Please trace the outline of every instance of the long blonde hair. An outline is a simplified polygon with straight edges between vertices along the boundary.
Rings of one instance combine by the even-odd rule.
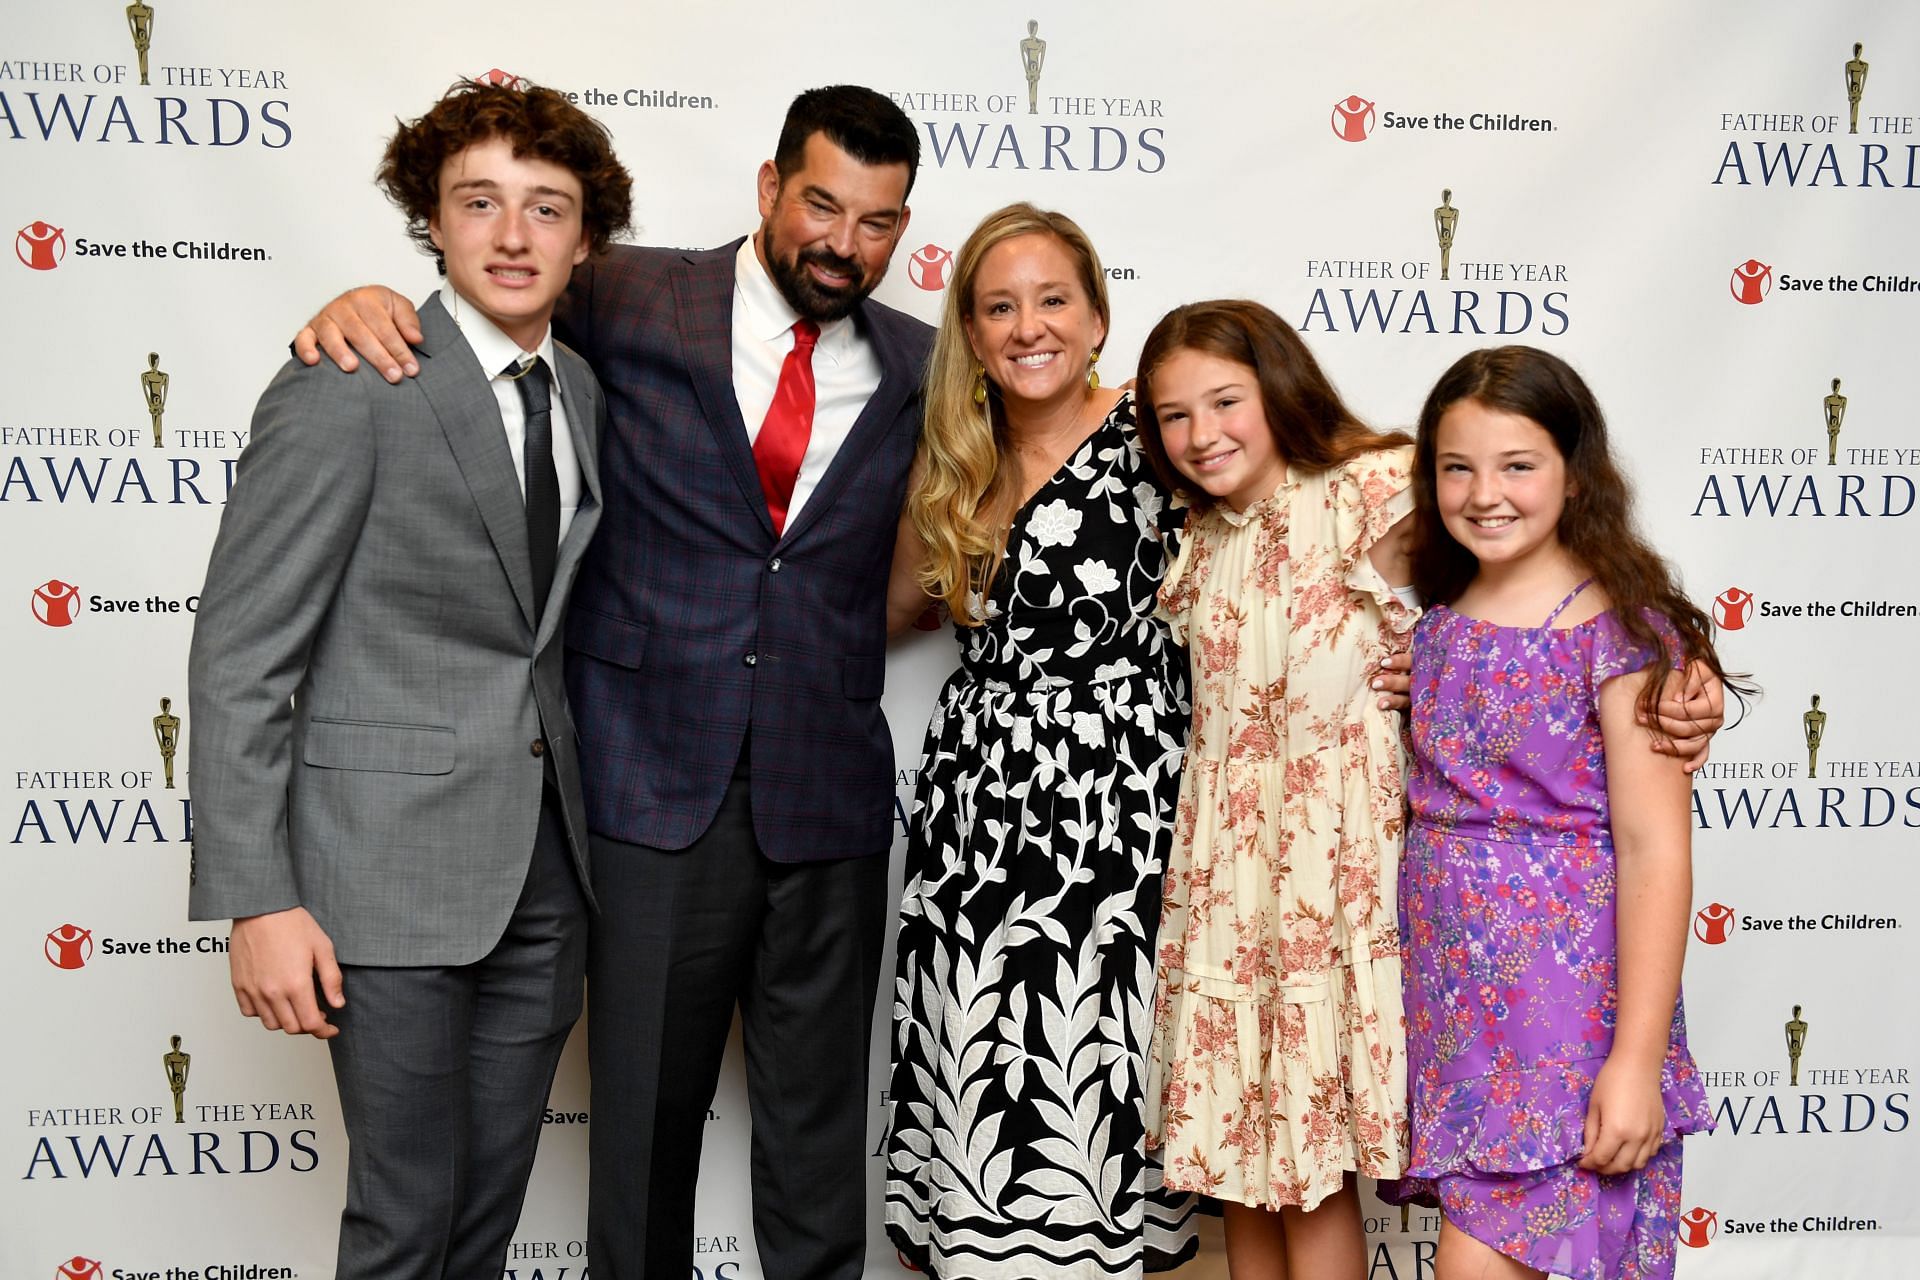
[[[1104,270],[1088,237],[1072,219],[1022,201],[991,213],[976,227],[958,252],[926,378],[924,422],[916,463],[918,480],[907,501],[908,514],[929,555],[919,579],[930,595],[945,602],[957,625],[976,626],[984,622],[984,602],[1004,558],[1006,534],[1016,508],[1020,470],[1013,460],[999,388],[988,379],[986,405],[975,403],[974,392],[981,375],[964,327],[973,314],[973,293],[982,260],[993,247],[1018,236],[1042,233],[1066,247],[1080,268],[1082,284],[1105,329],[1111,325]]]

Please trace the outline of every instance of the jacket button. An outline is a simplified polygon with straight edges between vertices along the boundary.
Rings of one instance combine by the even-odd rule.
[[[750,652],[743,656],[743,665],[749,667],[753,667],[757,665],[757,655]]]
[[[782,562],[780,558],[776,557],[769,562],[768,569],[770,573],[779,573],[782,568]]]
[[[530,745],[530,754],[535,757],[539,757],[543,756],[547,748],[547,744],[543,738],[535,738]]]

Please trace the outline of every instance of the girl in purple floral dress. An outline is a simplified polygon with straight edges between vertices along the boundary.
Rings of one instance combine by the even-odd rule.
[[[1679,986],[1691,898],[1688,780],[1679,760],[1643,749],[1664,673],[1698,658],[1720,676],[1707,618],[1682,595],[1666,565],[1631,528],[1627,488],[1608,454],[1603,418],[1588,389],[1564,362],[1535,348],[1509,347],[1469,354],[1446,372],[1423,408],[1415,459],[1415,583],[1430,607],[1414,634],[1412,813],[1400,878],[1413,1147],[1409,1176],[1384,1194],[1442,1208],[1438,1276],[1668,1277],[1673,1273],[1683,1135],[1711,1128],[1710,1109],[1686,1041]]]

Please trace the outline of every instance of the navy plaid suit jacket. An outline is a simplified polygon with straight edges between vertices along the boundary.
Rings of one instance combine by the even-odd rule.
[[[896,526],[921,420],[921,385],[931,340],[929,326],[868,299],[855,320],[880,357],[884,377],[819,485],[778,541],[775,537],[733,389],[730,340],[736,242],[697,253],[623,246],[575,271],[555,326],[600,374],[610,413],[602,447],[603,519],[577,580],[567,626],[567,670],[591,830],[624,841],[668,849],[686,848],[710,826],[745,745],[756,836],[769,859],[798,862],[883,854],[891,847],[894,756],[880,700],[885,675],[885,599]]]

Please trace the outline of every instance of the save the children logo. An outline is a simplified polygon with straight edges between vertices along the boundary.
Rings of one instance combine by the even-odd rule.
[[[99,1280],[104,1274],[102,1262],[77,1255],[58,1263],[54,1272],[55,1280]]]
[[[529,81],[515,73],[495,67],[471,77],[473,83],[497,87],[506,87],[523,92],[529,86]]]
[[[1750,592],[1740,587],[1730,587],[1714,598],[1713,612],[1714,620],[1717,626],[1726,631],[1737,631],[1745,628],[1753,608],[1754,598]]]
[[[17,259],[28,268],[37,271],[47,271],[57,268],[66,255],[67,249],[64,229],[41,220],[35,220],[17,230],[14,246]]]
[[[94,943],[91,931],[67,922],[46,934],[43,952],[48,962],[58,969],[76,970],[84,967],[94,954]]]
[[[1330,125],[1336,137],[1346,142],[1363,142],[1370,136],[1377,122],[1376,104],[1357,95],[1350,95],[1332,105]]]
[[[925,291],[936,292],[945,288],[953,259],[951,251],[930,242],[910,254],[908,265],[908,275],[912,284]]]
[[[31,603],[32,613],[36,620],[49,627],[60,628],[72,625],[76,616],[76,609],[79,599],[77,586],[56,579],[51,579],[33,589]]]
[[[1737,924],[1737,915],[1734,909],[1715,901],[1696,913],[1693,931],[1696,938],[1708,945],[1724,944]]]
[[[1472,108],[1462,102],[1437,105],[1427,100],[1407,107],[1406,100],[1384,107],[1387,95],[1373,100],[1359,94],[1351,94],[1332,103],[1327,123],[1335,137],[1344,142],[1364,142],[1374,135],[1376,128],[1398,134],[1489,133],[1516,136],[1557,131],[1554,119],[1507,110]]]
[[[1744,305],[1756,305],[1764,301],[1773,288],[1772,266],[1751,258],[1733,268],[1729,282],[1730,293],[1735,300]]]
[[[1681,1244],[1691,1248],[1705,1248],[1718,1232],[1718,1215],[1713,1211],[1696,1205],[1679,1218],[1679,1237]]]

